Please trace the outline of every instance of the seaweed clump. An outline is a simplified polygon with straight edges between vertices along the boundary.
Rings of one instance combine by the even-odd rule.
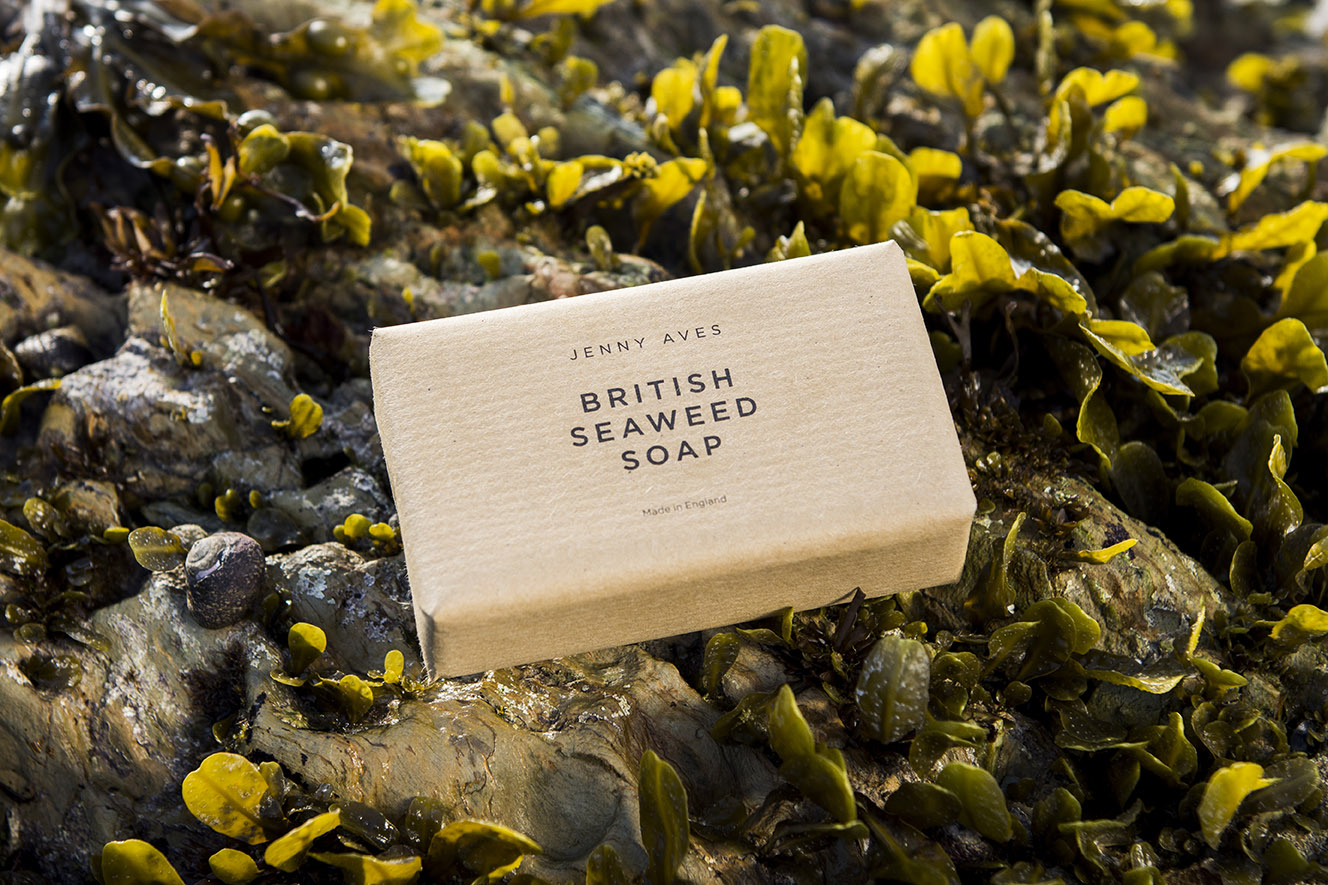
[[[338,798],[332,785],[324,784],[306,792],[288,778],[275,761],[256,764],[237,754],[221,752],[210,755],[182,781],[183,803],[196,820],[242,847],[222,847],[207,859],[213,880],[233,885],[253,882],[358,882],[367,885],[404,885],[421,880],[433,882],[499,882],[520,867],[526,856],[540,853],[541,846],[514,830],[484,821],[452,818],[451,810],[435,799],[414,796],[397,822],[365,803]],[[640,813],[642,837],[650,860],[648,882],[671,882],[687,850],[687,803],[685,789],[672,766],[647,749],[640,762]],[[93,873],[99,883],[180,885],[184,882],[166,857],[147,841],[129,839],[107,843],[93,863]],[[626,882],[627,876],[613,847],[604,844],[591,854],[591,877],[602,882]],[[260,860],[251,852],[263,845]]]

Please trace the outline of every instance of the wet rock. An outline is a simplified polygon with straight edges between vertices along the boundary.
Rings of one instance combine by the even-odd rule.
[[[86,278],[56,270],[43,262],[0,249],[0,340],[11,345],[23,339],[53,329],[72,326],[80,331],[95,355],[105,355],[113,351],[123,339],[125,327],[125,298],[105,292]]]
[[[146,285],[137,283],[129,289],[129,333],[154,342],[162,335],[161,304],[165,296],[175,327],[175,331],[183,347],[201,353],[203,368],[217,371],[246,391],[252,391],[266,406],[285,411],[296,392],[288,381],[292,360],[290,348],[256,317],[244,308],[202,292],[171,284]]]
[[[76,327],[65,326],[28,337],[16,344],[13,350],[14,355],[29,380],[63,377],[91,361],[93,357],[83,333]]]
[[[84,367],[66,377],[44,413],[38,442],[73,473],[94,473],[117,483],[122,493],[144,500],[179,498],[192,499],[200,483],[208,479],[216,489],[290,488],[301,484],[293,450],[272,430],[262,399],[218,370],[182,367],[167,350],[142,338],[131,337],[113,357]]]
[[[175,531],[182,525],[199,525],[204,534],[225,530],[224,524],[213,512],[209,513],[175,501],[164,500],[148,502],[142,507],[143,523],[157,526]]]
[[[538,299],[532,291],[533,277],[529,274],[516,274],[496,280],[484,280],[482,273],[473,281],[443,273],[447,279],[430,276],[411,264],[388,252],[367,257],[347,270],[359,285],[384,293],[383,301],[398,303],[401,316],[397,322],[410,318],[412,309],[416,319],[429,319],[523,304]],[[411,293],[413,306],[409,311],[400,294],[408,289]],[[478,272],[479,266],[475,263],[469,270]]]
[[[185,549],[189,550],[195,543],[208,537],[210,533],[208,529],[198,524],[186,523],[173,525],[170,530],[181,542]]]
[[[88,879],[89,859],[109,839],[146,838],[199,872],[190,881],[206,874],[206,858],[223,841],[193,819],[180,800],[181,779],[217,746],[210,724],[243,703],[237,688],[249,668],[271,671],[281,659],[254,622],[246,621],[220,631],[203,630],[186,613],[184,574],[179,571],[153,574],[135,595],[95,612],[88,625],[110,642],[105,654],[66,643],[57,652],[74,656],[83,674],[76,687],[61,692],[41,692],[24,676],[18,664],[32,650],[0,632],[0,784],[0,806],[7,807],[14,852],[38,869],[46,882],[81,882]]]
[[[690,814],[702,827],[728,819],[742,801],[752,810],[779,782],[772,765],[758,754],[714,742],[708,734],[719,712],[704,702],[673,667],[633,645],[541,664],[489,673],[476,682],[443,682],[428,696],[403,702],[390,725],[350,735],[311,730],[303,724],[291,691],[268,682],[249,722],[247,751],[268,754],[307,783],[332,782],[346,795],[399,816],[413,794],[437,797],[459,817],[479,817],[517,828],[541,844],[545,850],[521,869],[560,882],[583,876],[586,855],[600,842],[610,842],[633,872],[645,868],[636,810],[637,772],[641,753],[650,748],[675,765],[688,793]],[[696,883],[765,881],[760,869],[727,861],[722,875],[696,850],[686,857],[679,878]]]
[[[603,840],[611,843],[635,872],[644,868],[637,818],[637,772],[642,751],[651,748],[676,766],[688,791],[693,817],[703,824],[722,824],[740,805],[751,811],[780,782],[771,762],[746,748],[719,745],[708,736],[719,710],[704,702],[672,665],[631,646],[487,675],[474,682],[444,682],[422,696],[404,700],[388,718],[352,732],[314,731],[306,722],[307,695],[270,679],[282,656],[256,622],[248,620],[214,631],[200,627],[185,611],[185,578],[180,570],[152,575],[137,595],[97,611],[90,625],[111,640],[106,654],[69,646],[84,671],[78,686],[60,693],[39,692],[15,664],[26,653],[5,633],[0,640],[0,777],[18,843],[5,849],[35,863],[49,881],[84,881],[90,855],[109,839],[144,838],[163,849],[188,882],[207,875],[207,856],[227,842],[190,817],[179,798],[182,778],[217,747],[210,724],[236,711],[248,726],[240,752],[268,754],[305,785],[329,783],[338,797],[366,802],[399,819],[414,794],[439,798],[456,814],[491,820],[531,834],[546,850],[522,869],[564,882],[583,872],[587,853]],[[322,613],[357,605],[356,594],[365,587],[364,599],[392,600],[393,644],[415,661],[412,649],[401,642],[412,619],[398,582],[400,558],[369,561],[335,545],[318,545],[291,557],[272,557],[270,571],[291,587],[295,604],[313,599],[312,584],[324,579]],[[718,845],[690,852],[681,874],[694,883],[757,883],[762,877],[730,850]],[[354,650],[350,637],[365,634],[350,619],[372,617],[359,608],[342,622],[324,618],[331,654],[341,667],[382,666],[378,648]],[[317,622],[310,608],[294,612]]]
[[[298,546],[301,540],[301,533],[299,528],[285,512],[271,507],[261,507],[249,516],[246,525],[246,530],[260,545],[265,552],[275,552]]]
[[[198,540],[190,547],[185,563],[188,585],[187,603],[190,613],[201,626],[214,629],[235,623],[247,614],[254,600],[263,588],[265,563],[262,551],[257,542],[248,536],[237,532],[221,532]]]
[[[356,468],[347,468],[306,489],[283,489],[264,496],[263,505],[250,516],[250,532],[268,549],[277,549],[291,543],[316,543],[331,540],[333,528],[354,513],[362,514],[375,522],[383,520],[387,515],[388,501],[378,482],[370,474]]]
[[[777,690],[787,679],[786,670],[778,658],[765,647],[755,643],[745,643],[740,646],[738,656],[721,681],[722,690],[728,698],[739,699],[753,692],[769,692]]]
[[[337,387],[323,403],[324,417],[318,432],[302,441],[300,451],[306,462],[311,458],[319,458],[329,462],[339,458],[346,458],[352,466],[358,467],[380,478],[386,478],[386,470],[372,406],[372,388],[368,378],[355,378]]]
[[[1183,643],[1201,608],[1210,620],[1218,610],[1228,611],[1235,604],[1230,592],[1159,532],[1119,510],[1085,482],[1073,481],[1074,490],[1091,515],[1075,529],[1074,549],[1101,549],[1124,537],[1138,540],[1134,547],[1105,564],[1064,563],[1051,576],[1056,593],[1076,603],[1097,620],[1102,628],[1101,649],[1141,660],[1154,660],[1177,642]]]
[[[310,545],[292,554],[269,557],[268,579],[273,588],[289,594],[292,618],[317,625],[328,635],[328,651],[344,670],[362,673],[382,668],[385,655],[393,649],[401,650],[408,662],[419,661],[419,649],[402,556],[370,560],[338,543]]]
[[[1082,518],[1057,546],[1017,544],[1009,565],[1010,583],[1016,589],[1015,612],[1046,596],[1063,596],[1083,608],[1103,628],[1098,648],[1143,662],[1156,660],[1170,651],[1177,639],[1184,640],[1201,607],[1208,618],[1233,604],[1228,591],[1160,532],[1126,514],[1078,477],[1037,475],[1019,478],[1024,487],[1045,490],[1046,501],[1073,500]],[[944,628],[961,631],[968,628],[963,603],[984,581],[1017,513],[1028,506],[1002,501],[992,512],[978,515],[973,524],[964,574],[956,585],[924,591],[910,598],[910,617],[919,617]],[[1077,561],[1065,551],[1101,549],[1128,537],[1138,541],[1134,547],[1103,565]]]
[[[750,38],[762,24],[776,24],[801,31],[807,44],[809,69],[815,73],[811,88],[822,88],[825,94],[848,91],[856,59],[909,16],[910,3],[893,3],[887,15],[873,12],[874,4],[864,4],[861,12],[855,11],[851,29],[824,18],[835,4],[822,4],[818,16],[808,16],[809,3],[780,0],[761,4],[758,11],[722,2],[692,2],[688,0],[661,0],[648,4],[609,4],[589,24],[575,50],[597,62],[604,78],[630,84],[638,77],[649,77],[679,56],[689,57],[698,50],[704,51],[721,33],[731,36],[723,61],[723,74],[734,83],[744,83],[750,57]],[[947,16],[962,16],[961,9],[947,10]]]
[[[67,527],[74,532],[101,535],[106,529],[121,525],[119,496],[115,485],[111,482],[92,480],[77,480],[64,483],[57,488],[52,496],[52,502],[61,512]]]

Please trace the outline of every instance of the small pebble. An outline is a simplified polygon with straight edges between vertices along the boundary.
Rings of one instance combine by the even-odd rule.
[[[236,532],[221,532],[196,541],[189,550],[185,563],[188,582],[187,603],[189,611],[201,626],[214,629],[235,623],[246,615],[263,586],[265,559],[259,544],[250,536]]]
[[[27,338],[15,345],[14,354],[29,380],[63,377],[92,361],[92,356],[82,332],[76,327],[68,326],[50,330]]]

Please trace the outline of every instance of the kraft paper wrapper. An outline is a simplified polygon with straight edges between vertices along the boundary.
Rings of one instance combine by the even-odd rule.
[[[793,606],[805,610],[847,598],[859,586],[868,597],[953,582],[961,572],[975,501],[902,251],[893,242],[627,289],[375,330],[370,351],[375,410],[399,517],[423,657],[434,674],[457,675],[745,621]],[[677,429],[656,434],[645,417],[677,409]],[[622,388],[627,405],[609,406],[609,388]],[[689,375],[705,378],[705,392],[688,393]],[[599,442],[595,425],[607,420],[612,441]],[[600,409],[584,412],[582,394],[594,393]],[[627,471],[623,451],[631,450],[641,466]],[[622,436],[631,417],[645,433]],[[588,443],[574,446],[578,426]]]

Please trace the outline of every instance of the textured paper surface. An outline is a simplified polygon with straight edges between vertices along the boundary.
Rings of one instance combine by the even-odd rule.
[[[743,621],[788,607],[815,608],[849,596],[857,586],[870,596],[953,582],[961,570],[975,501],[901,249],[887,243],[623,290],[375,330],[370,351],[375,410],[397,506],[423,655],[434,673],[457,675]]]

